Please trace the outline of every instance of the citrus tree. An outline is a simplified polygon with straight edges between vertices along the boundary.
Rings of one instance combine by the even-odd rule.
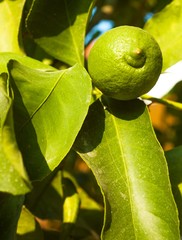
[[[0,239],[5,240],[19,239],[23,240],[78,239],[91,239],[118,240],[141,239],[180,240],[180,222],[182,218],[181,191],[182,150],[180,146],[169,151],[164,151],[157,137],[151,122],[149,110],[144,100],[148,99],[181,111],[182,107],[180,103],[144,95],[155,83],[160,73],[181,60],[181,18],[182,6],[181,1],[175,0],[163,8],[141,27],[145,30],[127,26],[118,35],[123,35],[121,47],[113,43],[116,37],[113,32],[91,50],[87,69],[87,61],[84,57],[84,42],[93,8],[97,2],[90,0],[50,0],[2,0],[0,4],[0,120],[0,231]],[[83,162],[86,173],[81,174],[78,170]],[[122,65],[117,57],[121,50]],[[119,29],[115,27],[117,38]],[[100,75],[102,83],[98,84]],[[136,87],[137,94],[132,90]],[[128,62],[132,69],[127,66]],[[107,90],[109,85],[109,95]]]

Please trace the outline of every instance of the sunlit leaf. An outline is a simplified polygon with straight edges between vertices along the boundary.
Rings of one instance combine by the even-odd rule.
[[[153,239],[160,239],[179,240],[179,234],[177,212],[171,190],[166,162],[163,152],[154,134],[150,121],[147,109],[142,101],[136,100],[125,102],[113,100],[106,104],[107,108],[105,111],[99,101],[91,106],[88,116],[78,136],[75,147],[81,156],[91,168],[102,190],[105,201],[105,221],[102,235],[102,239],[112,240],[115,239],[119,240],[132,239],[149,239],[149,235]]]
[[[30,183],[28,183],[28,178],[22,162],[22,157],[18,147],[16,141],[13,124],[12,105],[12,98],[10,97],[8,83],[7,78],[7,74],[1,74],[0,79],[0,179],[3,179],[0,183],[0,191],[7,192],[18,195],[19,194],[24,194],[30,190]]]
[[[21,51],[18,40],[20,24],[22,16],[23,7],[24,7],[25,0],[18,0],[14,1],[2,0],[4,1],[0,1],[0,48],[0,52],[10,52],[21,53]]]
[[[3,52],[1,53],[0,54],[0,73],[5,72],[8,74],[8,72],[7,65],[10,60],[16,60],[21,63],[32,68],[46,70],[56,70],[53,67],[46,65],[39,61],[29,57],[20,55],[20,54],[13,53],[7,52]]]
[[[29,239],[38,240],[43,240],[43,235],[42,230],[41,230],[39,225],[36,221],[35,218],[27,208],[23,206],[20,217],[18,222],[17,231],[17,240],[31,240]]]
[[[11,84],[14,92],[14,109],[15,125],[17,140],[20,147],[29,176],[33,179],[39,179],[45,176],[58,165],[68,152],[70,149],[87,113],[90,102],[91,94],[91,83],[89,75],[83,67],[78,64],[71,68],[65,70],[55,71],[50,71],[38,70],[27,67],[13,60],[9,66],[12,78]]]
[[[28,29],[31,33],[38,44],[47,52],[52,56],[70,65],[77,63],[83,64],[84,60],[84,37],[86,29],[88,15],[90,14],[92,0],[86,0],[82,1],[78,0],[73,1],[67,0],[55,0],[51,1],[47,0],[34,0],[27,19],[27,25]]]
[[[163,57],[163,70],[171,66],[177,62],[182,59],[182,47],[181,43],[182,35],[182,4],[181,0],[173,0],[170,4],[166,6],[163,10],[156,14],[148,21],[144,27],[144,29],[148,31],[152,34],[159,44],[162,51]]]
[[[78,218],[78,220],[76,224],[76,228],[74,232],[75,236],[75,238],[79,236],[81,227],[82,227],[84,231],[85,228],[90,228],[90,233],[89,230],[87,234],[92,236],[91,239],[98,239],[101,231],[103,219],[103,207],[94,199],[79,185],[77,180],[69,173],[65,171],[64,170],[63,175],[63,176],[69,179],[73,182],[76,187],[79,194],[80,200],[80,208]],[[81,180],[84,181],[82,178],[84,177],[82,176]],[[81,177],[77,178],[80,179],[80,178]]]

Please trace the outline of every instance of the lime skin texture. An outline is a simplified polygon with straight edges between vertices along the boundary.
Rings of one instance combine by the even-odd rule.
[[[121,26],[112,29],[103,34],[97,39],[92,48],[88,57],[88,71],[92,79],[95,86],[104,94],[112,98],[120,100],[132,100],[146,93],[156,84],[162,69],[162,54],[159,46],[155,39],[146,31],[140,28],[131,26]]]

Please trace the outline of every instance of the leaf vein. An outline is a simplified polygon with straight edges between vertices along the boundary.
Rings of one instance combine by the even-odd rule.
[[[117,125],[115,118],[113,115],[111,115],[115,129],[117,138],[118,138],[118,140],[120,151],[122,155],[124,168],[125,169],[125,173],[127,181],[128,189],[129,198],[131,211],[132,220],[133,224],[133,228],[135,229],[135,228],[134,225],[135,227],[133,216],[133,207],[131,193],[131,185],[130,180],[128,175],[127,166],[124,160],[124,152],[123,148],[122,143],[120,140],[120,138]],[[118,167],[115,162],[114,160],[114,165],[115,163],[116,168],[120,175],[121,175],[120,171]],[[135,231],[134,229],[134,234],[136,239]]]

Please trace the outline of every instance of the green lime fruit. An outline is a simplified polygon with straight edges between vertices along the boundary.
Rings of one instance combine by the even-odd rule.
[[[140,28],[131,26],[121,26],[112,29],[103,34],[94,44],[90,52],[88,59],[88,71],[92,79],[95,86],[104,94],[112,98],[120,100],[132,100],[146,93],[156,84],[162,69],[162,54],[159,45],[151,35],[146,31]]]

